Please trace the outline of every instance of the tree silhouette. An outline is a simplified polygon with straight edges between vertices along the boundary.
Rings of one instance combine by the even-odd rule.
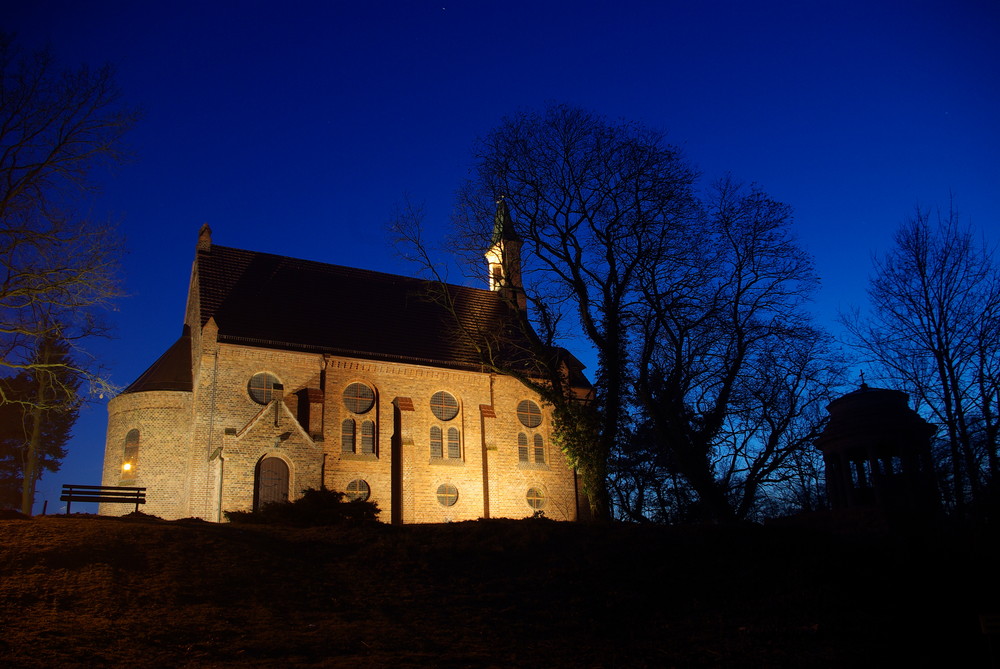
[[[464,252],[467,267],[481,268],[483,246],[498,198],[503,198],[524,248],[519,252],[528,318],[542,345],[532,353],[550,388],[558,388],[559,357],[549,353],[581,337],[597,356],[593,398],[583,403],[562,392],[545,396],[567,438],[560,441],[571,462],[581,473],[595,513],[608,510],[607,483],[610,473],[617,506],[631,517],[666,519],[670,505],[699,509],[698,518],[725,522],[749,516],[753,511],[764,487],[787,480],[796,449],[809,448],[839,366],[828,350],[829,339],[810,322],[803,305],[816,283],[810,260],[790,236],[791,209],[760,192],[723,179],[703,200],[694,191],[696,172],[658,132],[636,123],[611,122],[589,111],[553,104],[542,111],[511,115],[476,145],[473,178],[460,190],[455,248]],[[428,269],[436,264],[416,232],[406,237]],[[504,333],[492,333],[484,350],[500,350],[505,344]]]
[[[841,363],[831,354],[828,337],[812,323],[804,307],[817,282],[810,258],[790,235],[791,209],[756,188],[746,188],[728,178],[717,182],[703,200],[703,214],[683,257],[670,258],[646,275],[643,301],[638,307],[643,325],[636,357],[636,401],[649,430],[649,457],[680,476],[697,497],[697,518],[721,522],[745,518],[753,513],[763,489],[792,477],[797,454],[810,447],[821,423],[820,413],[841,373]]]
[[[0,381],[8,401],[0,406],[0,504],[12,506],[17,504],[26,515],[31,514],[37,482],[45,471],[57,472],[66,453],[65,448],[78,415],[80,377],[74,370],[76,366],[72,360],[69,347],[66,343],[47,338],[42,340],[29,368]]]
[[[499,197],[504,197],[524,246],[522,257],[525,293],[536,330],[549,347],[556,347],[567,338],[566,326],[580,330],[600,360],[594,381],[595,395],[587,405],[550,398],[560,423],[568,429],[585,421],[594,431],[590,439],[562,440],[564,449],[581,474],[595,515],[607,515],[606,462],[628,420],[629,370],[629,341],[636,328],[631,306],[640,294],[640,276],[644,268],[671,254],[684,236],[678,232],[686,224],[693,206],[692,189],[695,172],[661,133],[633,122],[611,122],[589,111],[553,104],[540,113],[524,112],[509,117],[481,141],[475,149],[475,176],[461,191],[458,217],[465,248],[473,251],[483,236],[483,222],[491,220],[488,212]]]
[[[1000,428],[1000,276],[991,251],[967,227],[963,227],[954,208],[935,215],[919,208],[895,233],[895,248],[876,260],[869,291],[869,311],[857,311],[842,318],[854,346],[892,383],[906,389],[943,429],[948,482],[945,492],[960,513],[971,503],[985,500],[986,485],[1000,481],[997,447]]]
[[[121,162],[125,157],[121,148],[123,136],[137,121],[138,113],[121,108],[111,68],[59,70],[47,51],[24,55],[9,36],[0,35],[0,368],[10,373],[35,369],[40,341],[49,338],[71,343],[107,330],[95,312],[121,294],[116,273],[122,244],[113,228],[77,215],[83,197],[94,188],[94,170]],[[74,366],[74,371],[88,377],[92,384],[103,385],[103,379],[88,366]],[[10,400],[0,387],[0,403]]]

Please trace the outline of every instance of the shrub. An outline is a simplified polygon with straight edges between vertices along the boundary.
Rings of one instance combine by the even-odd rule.
[[[344,501],[345,494],[324,487],[318,490],[310,488],[303,491],[303,496],[291,502],[277,502],[268,504],[256,511],[225,511],[224,515],[231,523],[278,524],[305,527],[347,524],[362,524],[376,522],[380,510],[376,502],[364,501]]]

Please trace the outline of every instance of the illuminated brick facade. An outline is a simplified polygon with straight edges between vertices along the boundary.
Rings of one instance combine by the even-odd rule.
[[[483,372],[462,346],[450,341],[440,311],[413,292],[426,282],[214,246],[206,226],[201,233],[191,284],[184,335],[145,374],[110,402],[103,484],[146,486],[145,512],[170,519],[190,516],[220,521],[223,511],[249,509],[270,499],[295,498],[305,489],[324,486],[374,500],[382,510],[381,520],[406,523],[440,522],[491,517],[526,517],[541,509],[549,519],[575,520],[579,506],[577,478],[552,440],[551,412],[531,390],[510,376]],[[478,319],[497,318],[499,301],[495,290],[455,289]],[[298,284],[304,292],[285,310],[273,307],[272,294],[285,294]],[[577,362],[568,356],[583,395],[588,389]],[[357,313],[367,302],[372,300],[384,307],[383,313]],[[102,505],[101,514],[126,513],[120,505]],[[367,332],[357,332],[359,322],[367,323]]]

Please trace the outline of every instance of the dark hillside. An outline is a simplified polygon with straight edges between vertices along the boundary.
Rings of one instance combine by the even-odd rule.
[[[703,667],[990,666],[987,640],[979,631],[978,614],[1000,612],[995,573],[1000,553],[971,534],[925,536],[906,539],[846,538],[786,528],[712,528],[598,527],[540,521],[484,521],[436,526],[295,529],[161,520],[140,516],[120,519],[79,516],[0,521],[0,666],[11,667],[341,667]]]

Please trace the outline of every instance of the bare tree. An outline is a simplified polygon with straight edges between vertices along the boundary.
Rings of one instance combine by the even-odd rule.
[[[0,503],[9,502],[16,495],[24,514],[31,515],[37,482],[45,471],[57,471],[66,452],[65,447],[78,414],[80,404],[77,392],[81,379],[74,369],[70,348],[66,343],[49,338],[44,338],[39,341],[30,369],[20,370],[15,376],[0,380],[9,402],[0,406],[3,422],[0,428]]]
[[[138,113],[122,108],[111,68],[59,70],[48,52],[26,54],[18,50],[9,36],[0,36],[0,366],[8,371],[40,369],[36,351],[44,338],[74,343],[85,337],[106,332],[96,312],[121,294],[117,272],[122,243],[113,228],[78,215],[87,193],[94,189],[94,170],[123,161],[122,138],[137,121]],[[104,383],[90,365],[78,365],[70,355],[60,360],[99,386]],[[12,401],[0,388],[0,402]],[[76,398],[62,398],[72,404]]]
[[[808,257],[790,238],[790,209],[759,191],[723,180],[704,202],[694,192],[695,171],[659,133],[636,123],[615,123],[580,109],[554,104],[540,113],[524,112],[508,118],[477,145],[474,177],[459,193],[457,248],[468,251],[467,266],[481,268],[483,247],[498,198],[505,198],[523,248],[519,253],[525,312],[538,349],[525,346],[525,360],[535,359],[544,386],[559,390],[560,358],[552,353],[577,336],[598,356],[593,398],[583,403],[562,391],[543,394],[568,437],[562,441],[564,450],[581,473],[595,513],[608,514],[609,473],[614,505],[623,517],[664,521],[699,508],[699,518],[727,522],[755,513],[763,489],[790,479],[797,453],[810,447],[839,365],[828,350],[829,339],[810,323],[803,306],[817,282]],[[480,336],[486,350],[510,350],[511,336]],[[423,266],[434,267],[430,254],[422,250]]]
[[[592,113],[563,105],[552,105],[540,113],[523,112],[510,117],[477,144],[474,178],[461,190],[457,221],[466,241],[484,239],[484,222],[491,220],[489,209],[500,196],[505,198],[525,249],[521,256],[524,289],[532,321],[542,340],[553,350],[572,331],[580,332],[598,356],[594,398],[587,405],[551,399],[565,429],[576,428],[578,439],[563,440],[564,450],[581,473],[595,515],[607,517],[606,462],[629,419],[629,339],[636,330],[634,306],[640,295],[640,274],[645,266],[674,252],[683,239],[681,231],[690,222],[693,209],[692,184],[696,174],[659,132],[634,123],[612,122]],[[591,438],[583,438],[582,422]]]
[[[696,495],[699,518],[719,522],[747,518],[754,512],[762,490],[793,477],[797,454],[810,448],[822,422],[820,415],[840,374],[840,365],[831,352],[829,338],[813,325],[804,307],[817,283],[809,257],[790,236],[791,209],[760,192],[725,179],[717,183],[706,200],[698,238],[681,262],[663,262],[645,274],[642,336],[637,338],[636,399],[651,432],[651,455],[681,477]]]
[[[450,327],[443,331],[462,345],[474,347],[483,369],[513,377],[538,394],[546,404],[553,408],[553,441],[569,458],[572,466],[582,471],[584,483],[591,502],[590,517],[600,519],[606,517],[606,501],[600,497],[604,480],[604,460],[598,467],[585,464],[597,461],[597,415],[593,399],[581,374],[582,366],[570,353],[555,342],[560,316],[547,305],[539,303],[533,318],[529,319],[523,286],[518,282],[509,282],[497,292],[503,309],[498,318],[477,319],[467,317],[467,306],[460,301],[463,293],[448,283],[445,272],[423,237],[424,212],[422,206],[415,205],[407,199],[393,214],[390,226],[396,246],[408,260],[415,262],[430,281],[430,289],[424,298],[435,302],[451,319]],[[520,272],[513,266],[521,264],[507,252],[502,253],[503,278]],[[494,222],[495,231],[505,224],[510,226],[509,211],[501,200]],[[483,244],[481,239],[472,246],[479,251],[475,264],[481,268]]]
[[[944,430],[950,477],[949,495],[959,512],[971,501],[983,501],[987,481],[1000,482],[997,450],[1000,419],[1000,276],[991,251],[961,224],[955,209],[935,216],[919,207],[895,234],[895,248],[875,260],[869,291],[870,308],[866,313],[856,312],[843,318],[854,346],[891,382],[905,388]]]

